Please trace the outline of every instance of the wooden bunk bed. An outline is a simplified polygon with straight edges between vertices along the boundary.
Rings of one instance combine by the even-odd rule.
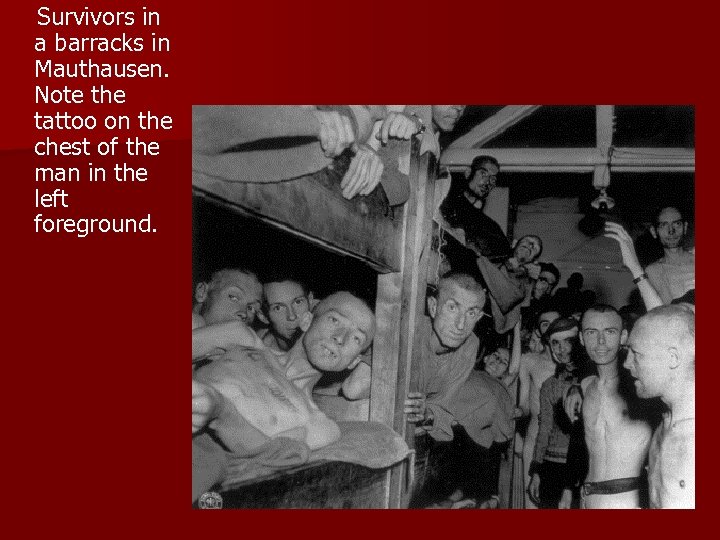
[[[224,207],[239,215],[252,218],[337,254],[357,258],[377,272],[376,314],[377,328],[373,346],[371,389],[369,401],[361,411],[362,419],[382,423],[404,438],[412,449],[413,432],[407,433],[403,405],[411,380],[414,359],[419,357],[422,342],[421,327],[424,309],[433,206],[433,183],[436,164],[433,154],[419,155],[420,141],[413,138],[410,154],[410,199],[395,213],[379,211],[363,197],[348,201],[342,198],[339,188],[316,174],[279,183],[250,183],[232,182],[197,170],[193,170],[193,195]],[[221,493],[226,504],[232,507],[272,507],[401,508],[407,506],[413,486],[414,469],[412,452],[409,458],[384,469],[373,469],[341,462],[323,461],[233,486],[232,490]]]
[[[234,182],[197,171],[193,171],[193,194],[227,207],[240,214],[257,219],[271,226],[288,232],[297,237],[339,254],[358,258],[379,272],[399,271],[401,259],[398,243],[401,235],[402,221],[379,215],[377,210],[373,213],[364,202],[347,201],[342,196],[339,189],[326,185],[323,174],[310,175],[286,182],[270,183],[250,183]]]

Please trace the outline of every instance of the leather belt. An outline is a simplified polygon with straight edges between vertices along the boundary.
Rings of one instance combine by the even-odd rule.
[[[641,485],[641,477],[633,477],[631,478],[624,478],[598,482],[586,482],[581,487],[581,495],[586,496],[596,494],[606,495],[622,493],[640,489]]]

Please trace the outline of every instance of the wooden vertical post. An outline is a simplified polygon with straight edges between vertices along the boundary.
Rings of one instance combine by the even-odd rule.
[[[402,291],[402,272],[380,274],[378,278],[375,310],[377,329],[373,344],[373,357],[372,361],[369,420],[380,422],[396,430],[394,416],[397,387],[400,334],[400,326]]]
[[[599,154],[603,156],[608,156],[609,149],[612,147],[613,133],[614,106],[600,105],[596,107],[596,144]],[[609,163],[595,165],[593,172],[593,185],[598,189],[609,185],[610,181],[610,168]]]
[[[406,438],[412,444],[413,433],[406,433],[404,402],[409,387],[413,364],[419,357],[423,342],[421,327],[423,322],[426,284],[425,278],[428,261],[432,218],[434,157],[428,154],[418,157],[419,141],[413,140],[411,155],[410,176],[410,197],[404,208],[402,240],[402,260],[400,272],[379,275],[376,306],[377,331],[374,344],[370,405],[370,419],[384,423]],[[405,506],[409,495],[406,484],[408,463],[404,463],[401,467],[394,468],[388,476],[387,506],[393,508]]]

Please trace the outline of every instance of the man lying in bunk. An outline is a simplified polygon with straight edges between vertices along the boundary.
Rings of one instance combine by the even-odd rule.
[[[195,292],[196,303],[192,310],[193,344],[193,363],[213,354],[221,352],[232,346],[242,344],[237,342],[237,328],[249,328],[260,313],[262,294],[262,286],[255,274],[245,269],[233,268],[224,268],[213,273],[209,281],[204,281],[197,284]],[[253,336],[241,333],[244,344]],[[253,332],[255,344],[261,344],[259,339]]]
[[[288,352],[273,351],[260,343],[255,333],[238,321],[230,321],[237,326],[234,338],[237,346],[231,347],[223,357],[199,369],[196,373],[193,390],[193,433],[197,431],[209,422],[225,445],[234,452],[246,452],[269,438],[283,436],[303,441],[312,449],[322,447],[336,440],[340,435],[337,425],[320,411],[312,400],[311,392],[323,372],[351,369],[360,361],[360,355],[372,342],[375,330],[375,316],[365,302],[346,292],[336,292],[320,302],[313,312],[305,312],[301,317],[302,336]]]
[[[273,349],[285,352],[292,347],[302,334],[300,326],[301,318],[304,313],[311,311],[315,304],[312,293],[307,286],[296,279],[288,273],[278,272],[264,277],[263,292],[263,310],[269,323],[269,328],[263,332],[259,332],[265,345]]]
[[[290,350],[303,333],[301,326],[302,314],[313,310],[318,301],[308,287],[286,271],[280,270],[264,276],[263,295],[263,310],[269,323],[269,328],[263,332],[258,332],[267,347],[284,352]],[[342,383],[342,392],[344,397],[350,400],[364,399],[369,397],[371,378],[371,359],[369,352],[362,355],[361,360]]]
[[[250,342],[262,346],[262,341],[249,329],[259,311],[263,288],[253,272],[235,268],[224,268],[213,273],[209,281],[200,282],[195,289],[195,305],[192,312],[193,346],[193,370],[202,363],[218,357],[232,347]],[[192,443],[193,465],[193,501],[220,480],[227,463],[224,449],[207,433],[195,433],[205,422],[204,415],[214,407],[206,387],[193,380],[193,439]],[[266,438],[248,424],[245,436],[258,444]]]

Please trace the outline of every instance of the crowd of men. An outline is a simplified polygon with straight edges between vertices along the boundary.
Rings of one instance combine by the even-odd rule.
[[[411,505],[418,507],[493,508],[510,506],[509,478],[519,475],[524,495],[514,508],[692,508],[695,504],[694,436],[694,253],[683,246],[688,224],[678,207],[666,206],[657,212],[650,231],[663,247],[664,257],[643,269],[635,252],[633,241],[622,226],[608,222],[605,235],[615,240],[645,304],[645,313],[630,316],[613,306],[597,302],[594,290],[583,290],[583,275],[573,272],[564,289],[555,290],[562,276],[553,261],[541,261],[542,238],[531,234],[510,242],[498,225],[482,211],[502,166],[489,155],[474,159],[468,178],[455,183],[440,208],[446,227],[464,232],[465,243],[450,242],[444,254],[450,269],[428,293],[418,382],[406,395],[405,414],[412,427],[419,465],[426,469]],[[314,450],[339,438],[338,425],[316,406],[312,393],[323,373],[347,373],[339,394],[350,401],[369,397],[372,368],[367,354],[375,332],[375,316],[365,301],[343,290],[318,300],[308,284],[284,270],[259,277],[243,268],[223,268],[196,285],[193,310],[193,500],[220,480],[226,451],[249,456],[280,436]],[[378,139],[407,138],[424,130],[424,122],[407,113],[395,112],[379,128]],[[339,153],[353,138],[350,127],[332,115],[322,122],[321,143],[327,154]],[[433,106],[432,132],[452,130],[464,106]],[[350,181],[349,194],[364,192],[378,180]],[[378,175],[371,165],[360,166],[363,178]],[[479,330],[482,317],[492,317],[492,325]]]
[[[694,252],[683,247],[688,224],[678,207],[666,206],[656,212],[650,231],[664,249],[664,257],[642,270],[631,238],[622,226],[608,221],[604,235],[617,241],[626,267],[630,270],[648,313],[634,313],[597,302],[594,290],[582,290],[584,276],[575,272],[567,279],[567,287],[553,293],[561,274],[552,262],[537,262],[542,252],[542,239],[532,235],[520,238],[511,247],[497,226],[477,227],[491,220],[487,216],[477,219],[493,186],[501,165],[489,156],[478,156],[471,165],[471,177],[455,186],[441,208],[449,226],[462,229],[466,236],[465,251],[453,245],[445,255],[460,268],[469,269],[468,260],[476,259],[478,272],[470,271],[488,295],[496,331],[502,333],[513,327],[522,330],[522,341],[511,353],[519,358],[517,366],[519,386],[517,403],[520,414],[511,409],[497,422],[498,432],[507,420],[526,420],[517,423],[524,438],[515,446],[522,455],[522,477],[525,488],[524,508],[585,508],[694,507]],[[462,498],[456,491],[444,501],[444,507],[463,507]],[[477,384],[469,378],[451,400],[462,400],[463,387]],[[467,422],[466,417],[454,416],[451,422],[460,425]],[[654,368],[642,374],[637,362]],[[442,442],[431,429],[426,434]],[[434,485],[433,493],[443,493]]]

